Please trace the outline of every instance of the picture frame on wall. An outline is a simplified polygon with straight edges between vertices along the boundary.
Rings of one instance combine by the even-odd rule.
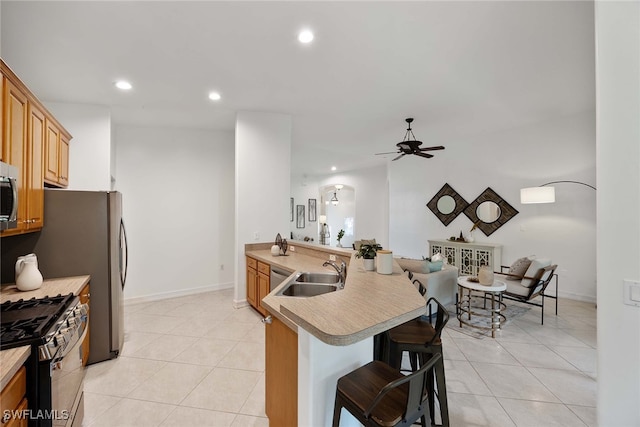
[[[305,228],[305,206],[303,205],[296,205],[296,228]]]
[[[317,199],[308,199],[308,208],[309,222],[315,222],[317,221],[316,200]]]
[[[290,222],[293,222],[294,220],[294,198],[290,198]]]

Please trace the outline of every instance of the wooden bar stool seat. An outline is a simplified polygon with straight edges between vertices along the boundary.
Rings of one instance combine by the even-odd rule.
[[[434,304],[438,307],[434,320],[434,316],[422,316],[395,327],[386,332],[385,355],[385,361],[391,366],[397,369],[401,368],[403,352],[408,352],[412,371],[420,370],[428,358],[433,355],[440,355],[438,361],[428,373],[429,406],[432,425],[435,425],[435,398],[437,397],[439,403],[442,426],[449,427],[449,419],[445,376],[441,337],[442,331],[449,319],[449,315],[445,307],[434,298],[430,298],[427,302],[427,308]]]
[[[408,426],[418,420],[422,420],[422,426],[426,427],[426,419],[430,418],[429,413],[427,390],[428,372],[440,358],[440,355],[435,355],[425,362],[421,369],[409,375],[404,375],[399,371],[380,361],[373,361],[340,378],[337,383],[333,422],[333,427],[339,427],[341,411],[343,407],[349,412],[361,423],[366,426]]]

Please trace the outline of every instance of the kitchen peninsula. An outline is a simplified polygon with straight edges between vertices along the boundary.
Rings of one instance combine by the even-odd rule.
[[[266,411],[272,425],[293,425],[306,426],[329,425],[332,417],[336,382],[339,377],[372,360],[374,336],[424,313],[425,307],[424,299],[395,262],[392,275],[384,275],[371,271],[365,271],[362,260],[355,258],[355,251],[316,245],[296,243],[296,251],[287,256],[272,256],[268,248],[257,245],[246,245],[245,252],[247,256],[293,272],[308,271],[334,271],[329,267],[321,267],[331,254],[347,262],[348,268],[344,289],[308,298],[289,297],[275,295],[287,284],[288,280],[272,290],[261,303],[274,318],[273,324],[267,324],[266,363]],[[297,374],[293,396],[281,395],[282,384]],[[291,399],[297,402],[297,410],[287,412],[289,417],[294,416],[297,421],[280,417],[282,406],[293,405]],[[275,338],[278,346],[272,346],[274,331],[283,330],[289,339]],[[342,426],[355,421],[344,413]],[[278,385],[278,395],[273,397],[274,389],[269,386],[273,381]],[[269,352],[274,350],[279,352],[279,357],[275,358]],[[290,351],[283,351],[282,346],[287,346]]]

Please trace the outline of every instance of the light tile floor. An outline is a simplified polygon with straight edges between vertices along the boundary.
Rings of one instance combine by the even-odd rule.
[[[264,327],[260,321],[261,316],[251,308],[233,309],[232,304],[233,290],[215,292],[126,306],[124,351],[119,358],[89,366],[85,382],[85,426],[269,426],[264,411]],[[495,338],[476,339],[453,330],[444,330],[443,339],[451,426],[596,426],[596,310],[593,304],[560,299],[558,317],[548,310],[544,326],[540,325],[540,309],[535,307],[521,317],[509,323]]]

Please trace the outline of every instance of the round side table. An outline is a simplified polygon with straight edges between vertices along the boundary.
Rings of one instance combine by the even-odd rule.
[[[502,296],[506,288],[506,283],[499,281],[494,281],[493,285],[489,286],[482,285],[476,282],[472,282],[468,280],[468,276],[462,276],[457,279],[458,284],[459,302],[458,301],[457,318],[460,323],[461,328],[463,324],[472,327],[491,331],[491,336],[495,339],[495,331],[500,329],[502,322],[507,319],[501,312],[502,304]],[[483,293],[484,308],[472,306],[472,293]],[[477,321],[473,321],[472,315],[478,317],[483,317],[491,320],[488,326]],[[490,308],[486,308],[486,303],[489,296],[491,304]]]

